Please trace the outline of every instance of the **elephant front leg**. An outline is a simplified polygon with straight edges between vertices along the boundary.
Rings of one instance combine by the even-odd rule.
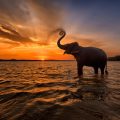
[[[101,75],[104,75],[104,66],[102,67],[100,67],[101,73]]]
[[[94,67],[94,72],[96,76],[98,73],[98,67]]]
[[[77,66],[78,74],[79,77],[83,75],[83,66],[78,64]]]

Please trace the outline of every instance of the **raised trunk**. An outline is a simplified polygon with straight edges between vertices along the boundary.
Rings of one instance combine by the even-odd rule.
[[[66,33],[66,32],[62,30],[63,31],[60,31],[59,35],[62,36],[58,39],[57,43],[58,47],[64,50],[66,49],[66,46],[65,45],[61,45],[60,41],[65,37]]]

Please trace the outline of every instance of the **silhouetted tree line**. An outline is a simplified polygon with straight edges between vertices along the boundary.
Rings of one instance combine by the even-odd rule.
[[[110,57],[107,59],[110,61],[120,61],[120,55],[116,55],[118,56]]]
[[[120,61],[120,55],[119,55],[112,57],[108,57],[108,60],[111,61]],[[5,60],[7,59],[0,59],[0,61],[42,61],[40,60],[21,60],[11,59]],[[61,60],[45,60],[46,61],[61,61]],[[71,61],[72,60],[68,60],[67,61]],[[62,60],[63,61],[65,61],[67,60]]]

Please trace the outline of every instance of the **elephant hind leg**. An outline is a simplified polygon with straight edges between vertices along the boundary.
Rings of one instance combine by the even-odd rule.
[[[101,75],[104,75],[104,71],[105,67],[100,67],[101,73]]]
[[[94,73],[97,74],[98,74],[98,67],[94,67]]]

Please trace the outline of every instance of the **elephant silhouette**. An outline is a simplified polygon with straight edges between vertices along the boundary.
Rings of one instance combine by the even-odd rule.
[[[94,68],[95,75],[96,74],[98,74],[98,69],[102,70],[101,71],[101,75],[104,75],[104,71],[107,75],[108,74],[107,67],[107,56],[106,54],[102,49],[94,47],[86,47],[80,46],[77,42],[73,42],[68,44],[61,45],[63,44],[60,43],[63,38],[64,38],[66,34],[65,30],[61,29],[59,33],[60,37],[57,42],[57,45],[59,48],[64,50],[64,54],[69,54],[73,55],[77,62],[77,65],[78,77],[82,75],[83,75],[83,66],[89,66]]]

